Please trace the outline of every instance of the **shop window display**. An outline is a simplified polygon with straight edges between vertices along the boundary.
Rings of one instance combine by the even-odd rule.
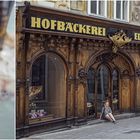
[[[56,55],[52,53],[48,53],[39,57],[33,64],[32,67],[32,77],[31,84],[29,90],[29,117],[30,119],[34,119],[44,117],[48,117],[52,119],[56,118],[65,117],[66,99],[66,86],[63,85],[67,85],[66,84],[65,67],[62,60]]]
[[[98,112],[100,112],[102,107],[103,101],[109,98],[109,78],[110,80],[109,70],[107,66],[105,65],[101,65],[100,69],[99,67],[98,76],[98,81],[97,96],[97,108]]]
[[[88,116],[92,116],[95,115],[95,104],[94,106],[95,102],[95,79],[94,81],[95,77],[95,73],[93,68],[90,68],[88,72],[88,79],[87,80],[88,86],[87,101],[87,114]]]
[[[118,111],[119,109],[119,74],[117,70],[115,69],[114,69],[112,74],[113,84],[113,102],[112,100],[113,105],[113,109],[114,111]]]

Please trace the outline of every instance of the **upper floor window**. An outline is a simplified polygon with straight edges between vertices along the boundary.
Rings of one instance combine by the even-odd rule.
[[[107,17],[107,1],[99,0],[88,0],[88,14],[92,14],[104,17]]]
[[[117,19],[127,21],[129,20],[129,0],[114,0],[114,19]]]

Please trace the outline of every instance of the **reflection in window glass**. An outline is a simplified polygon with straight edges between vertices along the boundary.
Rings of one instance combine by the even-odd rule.
[[[48,117],[52,119],[55,118],[61,117],[65,117],[66,99],[66,87],[65,70],[63,62],[58,56],[51,53],[48,53],[50,54],[40,56],[33,64],[32,67],[32,79],[31,84],[29,88],[29,117],[30,119],[34,119],[44,117]]]
[[[99,15],[105,16],[105,1],[101,1],[101,0],[99,2]]]
[[[121,19],[121,1],[116,1],[116,18]]]
[[[115,3],[114,13],[117,13],[114,15],[116,19],[125,20],[126,21],[130,19],[128,19],[129,11],[129,7],[128,9],[129,4],[129,0],[115,0],[114,4]]]
[[[94,103],[95,99],[94,101],[95,91],[95,73],[93,68],[90,68],[88,72],[87,79],[88,86],[87,101],[87,112],[88,116],[96,114],[95,113],[95,108]]]
[[[102,102],[106,99],[108,98],[109,92],[109,71],[108,67],[107,67],[104,65],[102,65],[99,70],[98,73],[98,82],[97,95],[97,99],[98,103],[97,105],[97,109],[100,113],[102,106]]]
[[[127,1],[123,1],[123,6],[122,11],[123,9],[122,13],[123,11],[122,15],[123,13],[123,18],[122,16],[123,20],[127,20],[128,8],[128,2]]]
[[[97,14],[97,1],[95,0],[93,1],[91,0],[91,13]]]
[[[115,111],[119,110],[119,74],[117,70],[113,70],[112,76],[113,82],[113,110]]]
[[[91,7],[90,13],[102,16],[106,16],[106,11],[107,13],[106,9],[107,11],[106,5],[107,7],[107,1],[97,0],[91,0],[90,3],[90,9]]]

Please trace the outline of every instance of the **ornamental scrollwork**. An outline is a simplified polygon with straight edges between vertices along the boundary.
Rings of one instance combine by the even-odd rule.
[[[112,36],[109,35],[109,39],[112,41],[114,45],[112,46],[112,50],[115,54],[117,52],[119,48],[123,48],[124,45],[132,41],[132,38],[127,37],[127,36],[123,30],[119,31],[121,32],[114,33],[116,34]]]

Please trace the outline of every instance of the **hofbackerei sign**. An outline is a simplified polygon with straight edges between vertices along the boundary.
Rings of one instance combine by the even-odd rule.
[[[106,36],[106,28],[97,26],[83,24],[79,23],[75,23],[71,22],[58,20],[46,18],[42,18],[33,16],[31,16],[31,28],[40,29],[51,31],[67,32],[72,33],[84,34],[88,35],[99,36]]]
[[[134,40],[140,41],[140,33],[134,33]]]
[[[73,33],[89,35],[96,36],[103,36],[103,37],[107,36],[110,30],[115,34],[115,30],[117,31],[119,29],[116,29],[113,31],[112,28],[108,28],[108,29],[104,27],[101,27],[93,25],[89,25],[80,23],[76,23],[68,21],[53,19],[41,17],[31,16],[31,22],[30,27],[34,29],[39,29],[43,30],[52,31],[64,32]],[[140,41],[140,33],[133,33],[132,32],[133,40]]]

